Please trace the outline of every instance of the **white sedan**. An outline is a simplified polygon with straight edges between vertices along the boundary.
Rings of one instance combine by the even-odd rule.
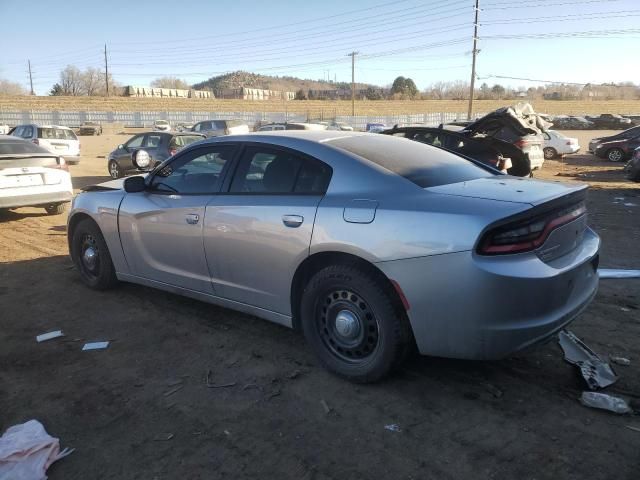
[[[44,208],[49,215],[62,214],[72,198],[73,194],[71,178],[64,158],[28,141],[11,136],[0,135],[0,210],[31,206]]]
[[[545,159],[552,159],[567,154],[577,153],[580,149],[578,139],[565,136],[559,132],[554,130],[549,130],[543,132],[544,142],[544,146],[543,151]]]

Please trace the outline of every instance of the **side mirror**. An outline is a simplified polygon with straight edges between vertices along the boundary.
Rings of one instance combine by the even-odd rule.
[[[130,193],[135,193],[144,191],[146,187],[145,178],[141,176],[133,176],[131,177],[127,177],[124,181],[123,185],[125,192]]]
[[[151,162],[151,158],[149,154],[144,150],[136,150],[132,155],[132,161],[135,166],[140,169],[144,169],[148,168]]]

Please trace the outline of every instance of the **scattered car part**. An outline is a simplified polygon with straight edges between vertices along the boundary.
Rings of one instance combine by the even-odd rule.
[[[569,363],[578,366],[589,388],[593,390],[600,388],[604,388],[616,382],[617,377],[611,368],[609,364],[601,360],[599,356],[594,352],[576,336],[571,332],[563,330],[558,334],[559,343],[564,353],[565,360]]]
[[[636,278],[640,278],[640,270],[618,269],[598,269],[598,274],[601,279],[617,279]]]
[[[586,391],[581,394],[580,402],[585,406],[593,408],[607,410],[619,414],[626,414],[633,413],[633,411],[628,404],[623,398],[608,394],[599,392],[590,392]]]
[[[611,356],[609,357],[611,361],[611,362],[624,366],[628,366],[632,363],[631,362],[628,358],[617,356]]]
[[[105,349],[108,347],[109,343],[108,341],[102,341],[98,342],[92,342],[84,344],[82,351],[96,350],[101,349]]]
[[[61,330],[57,330],[59,331],[54,331],[43,334],[36,336],[36,339],[38,343],[46,341],[51,339],[58,338],[64,336]]]

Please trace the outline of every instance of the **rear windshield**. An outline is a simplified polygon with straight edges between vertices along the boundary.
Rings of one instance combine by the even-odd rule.
[[[182,135],[176,136],[171,140],[170,147],[183,147],[192,143],[203,139],[203,137],[195,135]]]
[[[49,151],[30,142],[22,141],[0,141],[0,155],[23,154],[43,154],[52,155]]]
[[[47,127],[42,128],[38,128],[38,138],[45,139],[71,140],[78,140],[74,132],[68,129],[55,128]]]
[[[244,123],[240,120],[227,120],[226,122],[229,128],[231,127],[235,127],[244,125]]]
[[[457,155],[414,141],[381,135],[347,137],[331,140],[329,144],[364,158],[392,172],[409,180],[420,187],[425,188],[467,181],[494,176],[494,174]]]
[[[224,130],[226,127],[226,122],[223,120],[214,120],[216,121],[212,121],[213,127],[213,129],[218,130]]]

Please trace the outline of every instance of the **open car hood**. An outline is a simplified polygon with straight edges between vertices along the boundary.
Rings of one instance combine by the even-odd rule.
[[[464,128],[464,131],[473,134],[483,134],[491,136],[498,130],[505,126],[509,126],[519,135],[539,134],[551,127],[552,124],[542,119],[533,109],[529,103],[522,103],[511,107],[506,107],[500,108],[471,123]]]

